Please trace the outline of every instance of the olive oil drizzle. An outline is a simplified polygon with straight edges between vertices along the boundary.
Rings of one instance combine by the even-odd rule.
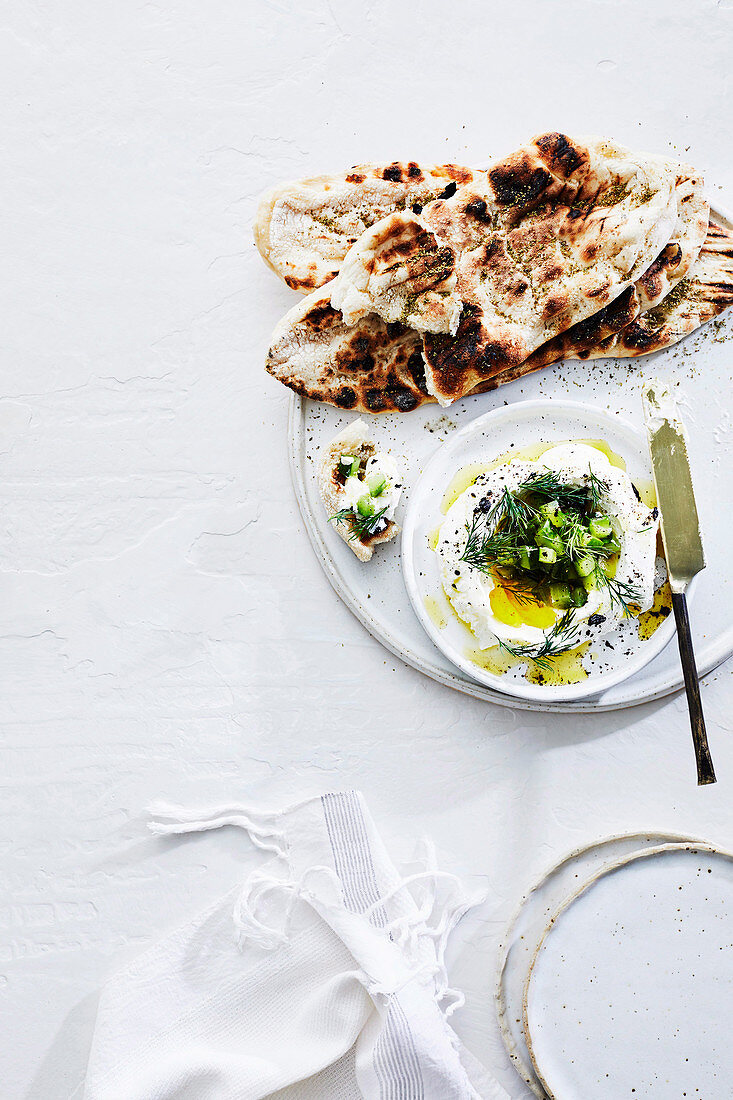
[[[590,640],[575,648],[549,659],[548,664],[552,667],[540,668],[526,658],[518,657],[503,650],[499,647],[483,650],[473,647],[467,647],[463,654],[473,663],[496,676],[502,676],[512,669],[525,665],[524,678],[531,683],[546,686],[563,686],[579,683],[588,678],[588,672],[582,664],[582,659],[591,646]]]
[[[638,615],[638,632],[640,640],[648,641],[669,615],[672,609],[671,593],[669,582],[665,581],[663,585],[655,592],[653,605],[650,609]]]

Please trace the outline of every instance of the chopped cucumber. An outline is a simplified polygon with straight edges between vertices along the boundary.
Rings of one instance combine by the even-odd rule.
[[[387,486],[387,479],[385,475],[381,474],[372,474],[367,478],[367,482],[371,495],[374,497],[381,495]]]
[[[554,550],[558,556],[562,555],[565,549],[562,539],[558,536],[550,522],[546,520],[537,531],[535,535],[535,543],[540,547],[548,547]]]
[[[562,527],[565,519],[564,515],[560,508],[558,500],[552,500],[541,506],[540,511],[543,516],[556,528]]]
[[[610,518],[607,514],[590,519],[588,526],[591,536],[600,539],[605,539],[612,535],[613,530]]]
[[[357,502],[356,508],[358,513],[365,518],[371,517],[374,513],[374,505],[371,496],[367,494],[361,497]]]
[[[536,547],[530,546],[520,546],[518,549],[518,562],[521,568],[528,571],[533,569],[537,563],[538,557],[538,551]]]
[[[572,604],[576,607],[580,607],[584,606],[588,598],[586,590],[581,586],[576,586],[572,588],[571,594]]]
[[[582,578],[582,585],[585,591],[588,592],[594,590],[597,586],[596,587],[595,570],[594,572]]]
[[[554,549],[548,546],[541,546],[539,549],[539,561],[543,564],[554,564],[557,560],[557,555]]]
[[[555,582],[550,585],[550,595],[553,606],[562,609],[568,609],[574,605],[571,588],[567,583],[561,582]]]
[[[622,546],[614,536],[604,540],[604,548],[612,554],[619,554]]]
[[[590,555],[583,555],[574,562],[575,568],[579,577],[583,578],[592,574],[595,568],[595,559]]]

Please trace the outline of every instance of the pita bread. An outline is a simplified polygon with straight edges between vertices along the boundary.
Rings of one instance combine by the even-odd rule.
[[[733,232],[711,220],[704,245],[687,278],[681,281],[658,305],[642,314],[637,319],[582,358],[623,357],[635,357],[663,349],[676,343],[733,304]]]
[[[346,325],[341,314],[330,304],[330,289],[327,285],[297,303],[275,328],[265,367],[275,378],[301,395],[345,409],[363,412],[410,411],[428,400],[424,374],[421,335],[400,324],[387,324],[374,313],[362,318],[353,326]]]
[[[691,166],[657,158],[676,173],[675,195],[677,207],[677,220],[671,240],[642,275],[610,304],[544,344],[532,357],[533,364],[552,363],[561,359],[584,358],[604,340],[630,324],[641,313],[658,305],[687,274],[699,255],[708,230],[709,204],[704,195],[702,179]]]
[[[680,281],[662,302],[639,316],[624,329],[574,357],[581,359],[637,357],[670,347],[733,305],[733,232],[711,220],[703,247],[687,278]],[[473,392],[482,392],[524,376],[547,365],[542,350],[514,369],[497,376],[492,383]]]
[[[339,458],[344,452],[364,460],[374,455],[375,447],[371,441],[368,426],[361,418],[348,425],[333,438],[323,457],[319,475],[319,489],[328,517],[333,517],[344,505],[344,492],[339,473]],[[389,541],[399,533],[400,527],[393,521],[389,521],[383,530],[365,538],[355,537],[350,522],[332,523],[333,528],[361,561],[366,562],[372,558],[375,546]]]
[[[279,380],[304,396],[360,412],[409,411],[436,399],[427,393],[424,377],[420,334],[399,325],[388,325],[375,314],[360,318],[354,326],[346,326],[340,313],[331,307],[329,287],[323,288],[301,302],[279,323],[266,367]],[[552,359],[544,346],[520,365],[483,380],[471,393],[486,392],[564,358],[636,357],[672,345],[733,304],[733,232],[711,221],[704,246],[686,280],[681,280],[662,302],[637,318],[631,320],[627,328],[584,348],[578,340],[572,354],[556,353]]]
[[[362,317],[374,312],[387,322],[399,322],[424,332],[456,332],[463,303],[455,294],[456,282],[453,251],[449,247],[441,246],[434,235],[426,230],[416,218],[397,213],[383,219],[364,233],[348,252],[338,276],[330,284],[332,306],[341,312],[346,324],[354,324]]]
[[[307,293],[331,280],[338,272],[349,248],[365,230],[387,214],[413,206],[420,208],[446,191],[471,181],[476,174],[470,169],[454,165],[424,167],[412,161],[380,165],[360,165],[342,174],[321,176],[279,185],[264,195],[259,204],[254,227],[255,242],[265,262],[294,290]]]

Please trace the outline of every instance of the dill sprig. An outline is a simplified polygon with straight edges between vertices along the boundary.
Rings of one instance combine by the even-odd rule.
[[[370,516],[364,516],[350,508],[343,508],[330,517],[330,521],[336,523],[345,523],[351,527],[350,541],[357,539],[362,540],[375,534],[379,529],[380,523],[388,509],[386,507]]]
[[[459,560],[490,577],[518,603],[547,604],[567,611],[546,634],[544,643],[505,649],[539,664],[578,644],[574,609],[587,604],[588,575],[593,588],[608,593],[608,598],[626,617],[631,603],[639,600],[640,592],[633,584],[617,581],[606,572],[610,561],[619,553],[620,545],[607,516],[599,515],[601,500],[610,487],[589,468],[580,485],[563,482],[556,472],[547,467],[524,480],[511,492],[505,485],[492,504],[490,495],[479,502],[466,526],[466,542]],[[605,526],[598,530],[592,525],[601,520]]]
[[[480,512],[475,513],[470,524],[467,524],[467,542],[460,559],[479,571],[488,572],[497,564],[505,564],[512,561],[517,537],[510,531],[499,531],[492,527],[492,515],[499,505],[487,515]]]
[[[642,594],[638,587],[631,582],[619,581],[608,576],[599,562],[594,569],[594,578],[599,588],[606,588],[612,605],[616,605],[620,610],[623,617],[631,617],[630,604],[639,604]]]
[[[471,523],[466,525],[467,542],[460,560],[483,572],[489,572],[495,564],[508,564],[512,560],[511,553],[516,550],[517,541],[528,535],[533,522],[537,516],[537,510],[529,503],[504,487],[500,496],[487,513],[477,509],[474,513]]]
[[[499,500],[495,506],[495,510],[501,513],[501,522],[514,531],[515,535],[525,533],[537,516],[537,509],[520,495],[511,493],[505,485]]]
[[[577,646],[580,640],[580,629],[575,620],[575,614],[574,610],[567,610],[546,634],[542,643],[535,645],[526,644],[512,645],[500,639],[499,644],[500,648],[517,658],[524,658],[532,661],[536,666],[545,671],[552,671],[552,658]]]
[[[519,491],[529,492],[544,500],[557,500],[563,511],[572,511],[581,512],[598,510],[601,494],[609,488],[593,471],[589,465],[587,485],[570,485],[562,481],[555,471],[545,468],[544,472],[533,475],[519,486]]]

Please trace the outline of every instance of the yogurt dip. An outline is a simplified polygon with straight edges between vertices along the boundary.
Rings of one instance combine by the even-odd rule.
[[[383,530],[395,517],[396,509],[402,494],[402,476],[395,460],[387,453],[378,450],[362,464],[359,472],[345,478],[343,486],[343,507],[352,510],[357,516],[359,512],[359,502],[366,499],[377,518],[373,526],[375,531]],[[346,469],[347,459],[351,459],[352,455],[344,455],[339,458],[343,469]],[[372,496],[372,488],[378,489],[376,496]]]
[[[588,444],[568,443],[546,450],[538,461],[513,461],[481,474],[451,505],[441,525],[436,546],[443,588],[458,616],[471,628],[482,650],[499,645],[526,658],[550,656],[611,632],[624,617],[651,608],[654,597],[658,512],[643,505],[627,473],[613,466],[602,452]],[[510,538],[514,518],[524,532],[522,539]]]

